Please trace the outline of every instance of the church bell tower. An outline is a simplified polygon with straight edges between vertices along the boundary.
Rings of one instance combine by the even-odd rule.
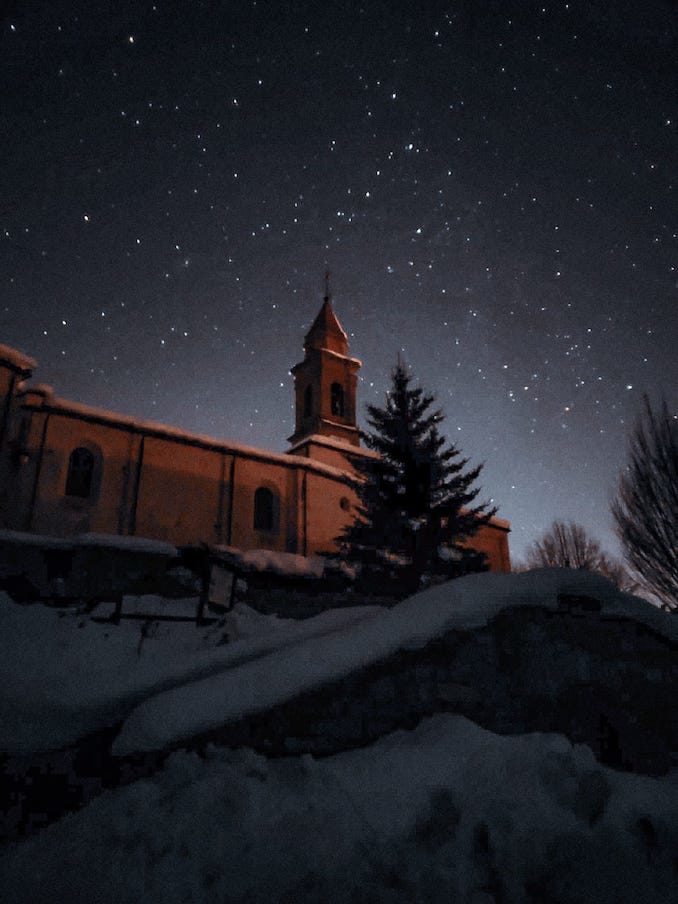
[[[314,445],[322,445],[323,438],[355,447],[359,447],[359,433],[356,423],[356,401],[357,373],[361,365],[360,360],[348,356],[348,338],[332,308],[328,287],[328,274],[326,274],[325,297],[321,308],[305,338],[304,345],[305,358],[291,369],[295,383],[295,399],[296,415],[295,432],[289,439],[295,453],[310,455],[310,450],[304,448],[312,438]]]

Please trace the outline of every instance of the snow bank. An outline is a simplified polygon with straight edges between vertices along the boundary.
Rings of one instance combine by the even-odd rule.
[[[0,854],[0,884],[6,904],[45,904],[53,902],[119,904],[223,901],[262,904],[272,902],[385,902],[447,904],[454,902],[521,904],[540,901],[607,904],[674,904],[676,897],[675,851],[678,847],[678,773],[660,780],[614,772],[597,765],[587,747],[572,747],[562,736],[537,734],[514,737],[495,736],[459,716],[444,715],[426,721],[411,732],[398,732],[367,748],[319,760],[308,757],[268,760],[249,751],[210,750],[204,761],[194,754],[175,753],[157,776],[104,795],[26,842],[8,846]]]
[[[247,662],[146,699],[127,718],[112,748],[116,755],[161,749],[272,707],[328,683],[335,682],[401,650],[419,649],[435,638],[455,629],[466,631],[483,626],[506,607],[533,606],[556,609],[559,595],[585,596],[596,600],[605,611],[638,619],[659,630],[670,630],[678,640],[678,624],[646,602],[620,593],[600,575],[563,569],[545,569],[516,575],[492,574],[471,575],[421,592],[389,610],[376,611],[354,624],[349,623],[330,633],[303,640]]]
[[[326,612],[303,622],[262,615],[239,603],[219,624],[197,629],[194,624],[124,621],[117,625],[101,624],[72,609],[58,610],[41,605],[21,606],[0,592],[0,750],[18,755],[66,746],[86,734],[120,721],[134,706],[151,694],[225,670],[242,662],[368,617],[376,610],[367,606]],[[124,612],[195,614],[195,599],[168,601],[159,597],[124,598]]]
[[[532,605],[555,608],[559,594],[586,595],[599,600],[605,611],[634,618],[678,640],[678,621],[637,598],[618,594],[603,578],[579,572],[549,570],[516,575],[483,574],[471,576],[427,590],[389,610],[372,607],[341,608],[301,621],[264,616],[240,605],[219,624],[197,629],[193,624],[124,621],[119,625],[98,624],[76,610],[60,611],[40,605],[19,606],[0,593],[0,750],[19,755],[68,745],[84,735],[127,719],[115,745],[115,753],[158,749],[274,706],[389,656],[397,650],[420,647],[451,629],[467,630],[484,624],[507,606]],[[125,598],[124,610],[151,613],[165,611],[194,613],[195,600],[168,602],[159,597]]]

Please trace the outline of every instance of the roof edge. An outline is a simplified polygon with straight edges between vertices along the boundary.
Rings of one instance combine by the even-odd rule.
[[[37,361],[14,348],[8,345],[0,344],[0,364],[4,364],[10,367],[10,368],[24,377],[29,377],[38,366]]]

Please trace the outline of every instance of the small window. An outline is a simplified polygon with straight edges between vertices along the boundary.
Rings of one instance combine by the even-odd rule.
[[[331,412],[333,416],[344,417],[344,392],[342,386],[337,382],[331,384]]]
[[[304,417],[309,417],[312,415],[313,395],[313,390],[310,384],[306,386],[304,393]]]
[[[275,504],[276,498],[273,492],[269,489],[265,487],[260,487],[255,491],[254,498],[254,511],[253,526],[255,530],[264,531],[273,531],[275,528]]]
[[[92,491],[95,459],[93,453],[85,447],[78,447],[70,454],[65,492],[67,496],[83,498],[89,498]]]

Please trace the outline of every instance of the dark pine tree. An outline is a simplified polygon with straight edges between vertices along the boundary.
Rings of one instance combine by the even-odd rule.
[[[360,432],[364,443],[380,457],[362,459],[358,467],[363,479],[358,488],[359,502],[354,523],[346,527],[338,541],[346,558],[361,566],[363,583],[382,587],[390,574],[405,593],[418,587],[424,574],[452,577],[486,568],[485,556],[461,544],[473,536],[497,511],[486,503],[473,505],[480,490],[474,486],[482,470],[482,465],[466,470],[468,463],[454,444],[448,444],[437,429],[444,418],[440,409],[434,408],[435,397],[412,385],[412,376],[399,360],[392,373],[392,385],[387,394],[385,408],[367,405],[369,432]]]

